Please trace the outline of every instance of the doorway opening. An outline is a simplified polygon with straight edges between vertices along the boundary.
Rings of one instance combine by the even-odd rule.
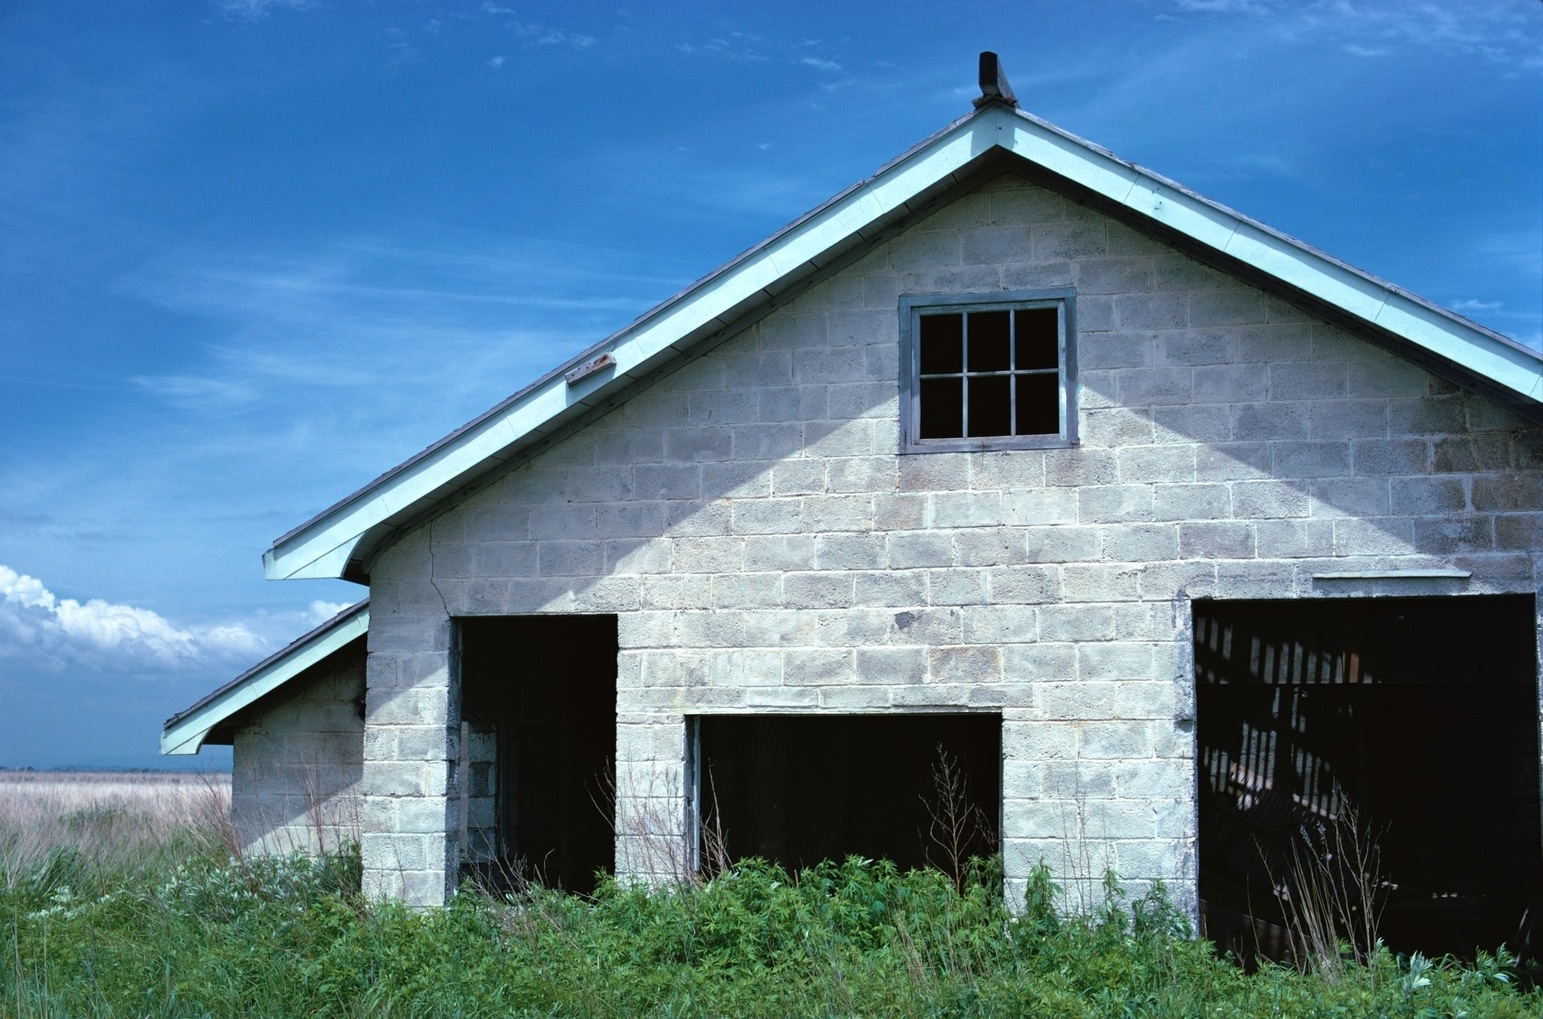
[[[462,749],[460,776],[462,869],[493,888],[528,880],[584,894],[593,892],[596,871],[611,869],[614,862],[613,809],[618,623],[614,614],[460,618]]]
[[[903,869],[932,865],[958,874],[966,859],[998,853],[1001,797],[1001,716],[957,713],[892,715],[770,715],[704,716],[692,719],[693,793],[701,828],[719,840],[726,860],[761,857],[794,871],[851,855],[889,859]],[[957,839],[942,835],[936,819],[941,808],[968,819]],[[942,788],[945,767],[956,778],[949,793]]]
[[[1379,937],[1394,951],[1465,957],[1518,942],[1524,917],[1543,891],[1543,847],[1540,838],[1538,657],[1536,606],[1531,595],[1193,603],[1199,764],[1199,877],[1203,927],[1212,940],[1246,960],[1291,955],[1290,902],[1278,893],[1293,887],[1292,860],[1318,860],[1320,873],[1342,881],[1353,860],[1325,844],[1336,833],[1357,833],[1376,852],[1376,873],[1365,881],[1363,914],[1376,916]]]

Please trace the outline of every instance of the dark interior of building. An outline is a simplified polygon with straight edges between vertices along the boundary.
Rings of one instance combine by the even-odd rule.
[[[721,835],[729,860],[758,856],[795,870],[852,855],[890,859],[904,869],[931,864],[948,870],[955,860],[997,853],[1001,795],[1001,719],[997,714],[877,715],[811,715],[704,716],[698,719],[697,775],[705,844]],[[966,822],[957,845],[935,828],[933,815],[949,803]],[[945,760],[958,775],[955,793],[945,795],[935,774]]]
[[[1508,944],[1518,951],[1524,914],[1536,908],[1543,885],[1540,833],[1536,608],[1531,595],[1194,603],[1200,798],[1200,892],[1205,930],[1218,944],[1245,957],[1292,955],[1288,908],[1274,892],[1291,879],[1293,853],[1341,881],[1365,871],[1342,846],[1335,855],[1325,851],[1326,840],[1354,828],[1375,850],[1380,875],[1369,898],[1381,938],[1392,950],[1467,957]]]
[[[611,796],[614,786],[618,620],[612,615],[555,615],[460,619],[462,718],[496,733],[497,859],[478,867],[478,878],[496,884],[524,878],[586,894],[593,890],[596,870],[611,870],[614,860]]]

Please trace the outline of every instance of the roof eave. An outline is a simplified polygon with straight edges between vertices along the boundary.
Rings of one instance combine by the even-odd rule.
[[[369,624],[368,601],[362,601],[340,613],[165,722],[160,742],[162,755],[189,755],[198,753],[214,729],[230,720],[233,716],[367,633]]]

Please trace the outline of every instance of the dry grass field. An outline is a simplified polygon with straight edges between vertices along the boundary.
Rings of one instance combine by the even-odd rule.
[[[179,834],[198,830],[218,839],[228,830],[231,778],[227,773],[0,770],[0,871],[15,873],[30,862],[64,846],[97,858],[129,858],[163,845]]]

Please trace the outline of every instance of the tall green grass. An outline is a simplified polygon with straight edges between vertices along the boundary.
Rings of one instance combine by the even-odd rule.
[[[0,1016],[1026,1016],[1536,1016],[1543,1013],[1543,995],[1514,988],[1502,960],[1482,958],[1477,966],[1395,959],[1383,951],[1333,981],[1283,968],[1248,975],[1215,956],[1161,891],[1128,902],[1111,876],[1102,906],[1082,916],[1061,916],[1050,872],[1036,870],[1021,913],[1005,908],[995,865],[978,861],[962,887],[936,870],[900,873],[890,863],[852,858],[794,875],[766,863],[745,862],[694,888],[648,889],[604,881],[590,900],[536,888],[501,898],[467,889],[443,910],[416,912],[359,896],[357,857],[233,860],[216,833],[191,829],[141,849],[136,857],[92,855],[81,846],[103,844],[95,835],[17,857],[0,827]]]

